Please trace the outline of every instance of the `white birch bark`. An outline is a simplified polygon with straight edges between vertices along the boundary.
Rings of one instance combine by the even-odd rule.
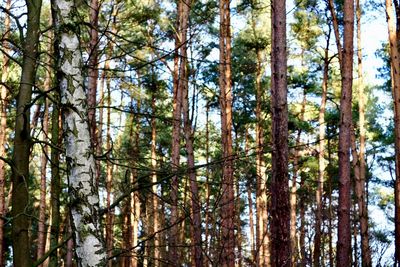
[[[76,249],[77,266],[87,267],[105,266],[106,260],[106,255],[100,229],[100,221],[98,216],[99,204],[98,188],[96,187],[95,178],[96,168],[91,146],[88,122],[87,98],[83,86],[84,83],[82,73],[82,55],[80,49],[78,36],[76,32],[77,26],[74,16],[77,12],[74,9],[74,1],[56,0],[56,7],[57,7],[60,25],[57,25],[60,30],[60,51],[61,55],[60,66],[60,71],[62,72],[61,87],[61,96],[63,115],[64,138],[66,151],[66,157],[68,165],[68,171],[70,202],[70,206],[72,217],[72,225]]]

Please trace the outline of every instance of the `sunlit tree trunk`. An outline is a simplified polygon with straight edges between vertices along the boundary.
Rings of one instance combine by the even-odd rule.
[[[316,198],[315,232],[314,241],[314,245],[313,264],[315,267],[319,267],[321,263],[320,261],[321,251],[321,231],[323,216],[323,203],[322,203],[324,188],[325,167],[326,169],[325,160],[325,133],[326,129],[325,120],[325,114],[327,97],[328,83],[329,59],[329,45],[331,33],[331,28],[329,27],[324,55],[323,79],[321,88],[322,88],[321,104],[320,106],[318,123],[319,121],[319,138],[318,159],[319,171],[317,183]]]
[[[75,7],[72,3],[61,0],[57,0],[56,5],[58,12],[59,24],[54,25],[61,30],[61,39],[60,46],[61,58],[59,67],[62,73],[61,82],[61,100],[63,112],[63,123],[64,137],[66,152],[66,160],[68,164],[68,172],[70,204],[77,262],[78,266],[105,266],[106,262],[106,256],[104,244],[102,242],[100,226],[98,189],[95,182],[95,174],[96,170],[90,138],[89,127],[87,123],[88,117],[87,113],[88,109],[86,102],[86,95],[83,87],[84,81],[82,73],[82,57],[79,42],[79,36],[69,25],[78,23]]]
[[[7,118],[8,96],[8,90],[6,86],[9,74],[10,60],[7,54],[9,54],[10,50],[9,45],[6,40],[10,37],[10,18],[9,14],[5,13],[4,24],[4,32],[2,44],[1,44],[4,51],[2,55],[2,71],[1,75],[0,96],[0,157],[6,158],[6,153],[5,146],[7,142]],[[4,255],[5,251],[4,242],[4,218],[6,213],[5,196],[6,186],[6,182],[5,171],[6,173],[5,162],[0,158],[0,266],[4,266],[5,260]],[[11,0],[7,0],[5,8],[9,11],[11,7]]]
[[[234,189],[232,157],[232,96],[231,73],[231,53],[230,8],[230,2],[227,0],[220,0],[219,4],[220,14],[220,35],[219,46],[220,50],[219,75],[220,99],[221,113],[221,131],[223,163],[222,176],[222,182],[221,191],[222,197],[220,201],[221,213],[221,228],[220,249],[222,249],[220,257],[220,262],[221,266],[226,267],[234,266],[235,262],[235,250],[234,215],[235,211],[234,198]]]
[[[27,0],[26,3],[28,12],[27,15],[27,27],[26,36],[23,43],[23,54],[22,69],[19,90],[17,97],[17,106],[13,155],[13,160],[14,166],[12,176],[13,189],[12,196],[12,215],[13,219],[12,224],[13,260],[15,266],[31,266],[31,257],[29,233],[30,220],[28,212],[29,198],[29,168],[31,144],[30,135],[30,109],[32,94],[32,88],[35,83],[36,67],[36,62],[38,55],[38,48],[40,32],[40,15],[42,0]]]
[[[400,80],[399,76],[400,72],[400,59],[398,43],[399,37],[396,30],[396,24],[391,0],[386,0],[386,14],[388,23],[388,27],[390,48],[390,54],[392,78],[393,79],[392,86],[392,91],[394,102],[395,138],[395,164],[396,168],[395,193],[395,266],[400,265]],[[397,29],[400,28],[397,24]]]
[[[344,0],[344,34],[342,62],[341,67],[342,85],[340,107],[339,148],[339,192],[338,215],[338,225],[337,258],[337,266],[350,266],[351,246],[351,227],[350,223],[351,187],[351,170],[349,149],[351,142],[351,135],[352,115],[351,104],[352,106],[353,52],[354,14],[354,4],[353,0]]]
[[[288,179],[288,117],[287,94],[287,72],[286,37],[286,1],[272,0],[272,40],[271,65],[272,129],[272,169],[271,192],[271,263],[273,267],[284,266],[290,266],[291,262],[290,223],[289,188]]]

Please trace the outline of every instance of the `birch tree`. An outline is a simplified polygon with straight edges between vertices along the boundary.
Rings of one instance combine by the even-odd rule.
[[[91,146],[90,136],[88,124],[88,115],[87,100],[83,85],[84,81],[82,71],[82,57],[78,35],[79,23],[77,16],[77,8],[74,1],[55,0],[58,19],[57,18],[55,27],[60,30],[60,47],[61,57],[60,61],[61,81],[61,100],[63,119],[64,138],[66,151],[66,158],[68,166],[68,179],[70,199],[70,207],[72,219],[73,236],[75,241],[77,261],[78,266],[105,266],[106,262],[106,256],[100,230],[100,222],[98,214],[99,206],[98,188],[96,187],[95,178],[96,168]]]

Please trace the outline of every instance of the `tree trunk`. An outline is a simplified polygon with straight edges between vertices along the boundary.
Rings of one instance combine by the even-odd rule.
[[[39,211],[38,234],[38,239],[37,258],[40,259],[44,255],[46,246],[47,231],[46,216],[47,205],[46,204],[46,187],[47,167],[48,147],[45,143],[42,148],[41,163],[41,168],[40,172],[41,176],[40,185],[40,198]],[[46,97],[44,105],[44,111],[42,124],[43,126],[43,141],[47,142],[48,131],[49,125],[49,101]],[[44,87],[46,92],[49,92],[51,83],[51,75],[50,71],[46,71],[46,77]],[[48,65],[50,65],[50,61]]]
[[[100,8],[98,0],[90,0],[89,14],[90,16],[90,30],[89,32],[90,36],[89,47],[88,84],[87,93],[88,111],[88,115],[89,127],[92,145],[96,149],[98,145],[97,135],[96,130],[96,99],[98,79],[98,44],[99,40],[98,35],[98,17]],[[96,171],[100,170],[97,167]],[[99,162],[95,163],[99,165]]]
[[[394,13],[391,0],[386,0],[386,13],[388,24],[390,51],[391,69],[393,82],[392,83],[392,91],[394,102],[395,133],[395,163],[396,168],[395,193],[395,266],[400,265],[400,80],[399,76],[400,70],[400,59],[398,43],[399,36],[397,36],[395,23]],[[397,29],[400,28],[397,24]]]
[[[351,192],[351,170],[349,149],[351,142],[350,138],[351,136],[352,114],[351,106],[352,106],[353,53],[354,11],[354,4],[353,0],[344,0],[344,42],[341,68],[342,84],[340,107],[339,149],[338,153],[339,159],[339,192],[338,215],[338,230],[337,253],[337,266],[350,266],[351,246],[351,227],[350,222]]]
[[[151,147],[151,153],[152,181],[151,179],[152,185],[152,228],[152,232],[154,236],[154,266],[156,267],[160,266],[161,255],[160,254],[160,234],[157,232],[160,230],[159,211],[158,188],[157,182],[158,182],[157,174],[156,169],[157,171],[157,153],[156,155],[157,127],[155,118],[156,112],[156,99],[155,92],[153,92],[152,97],[152,112],[153,116],[151,118],[151,128],[152,132]]]
[[[181,22],[182,30],[181,40],[182,44],[181,49],[181,56],[179,88],[182,90],[182,108],[184,128],[184,134],[186,143],[188,174],[190,183],[191,203],[192,214],[191,218],[192,226],[191,224],[192,238],[191,236],[192,253],[191,266],[201,267],[203,265],[201,241],[201,217],[200,213],[201,209],[200,204],[199,191],[196,178],[194,153],[193,140],[193,130],[189,112],[189,100],[188,81],[189,77],[187,67],[187,32],[189,19],[190,5],[190,0],[182,6],[182,18]]]
[[[14,266],[31,266],[31,259],[29,233],[30,220],[29,213],[29,190],[28,186],[29,182],[29,169],[31,142],[30,137],[30,109],[32,94],[32,88],[35,83],[36,66],[36,62],[38,55],[38,49],[40,30],[40,15],[42,0],[27,0],[26,3],[28,11],[26,37],[23,44],[23,55],[22,70],[19,90],[17,98],[17,106],[13,158],[14,166],[12,176],[13,189],[12,196],[12,213],[13,221],[12,226],[13,256]]]
[[[326,167],[325,162],[325,133],[326,129],[325,122],[325,113],[327,97],[328,83],[329,59],[329,45],[331,32],[331,28],[329,27],[324,54],[324,66],[323,73],[322,92],[321,103],[319,111],[319,142],[318,140],[319,147],[318,156],[319,172],[317,184],[316,199],[316,212],[315,225],[314,248],[313,263],[315,267],[320,267],[321,245],[321,228],[323,217],[323,204],[322,200],[323,194],[325,170]]]
[[[372,262],[369,242],[368,221],[368,210],[366,198],[366,171],[365,148],[366,140],[365,117],[365,102],[363,78],[362,59],[361,29],[361,9],[359,0],[356,0],[357,37],[358,78],[358,83],[357,83],[359,99],[359,117],[360,137],[359,160],[360,175],[356,182],[356,193],[357,197],[359,214],[361,238],[362,267],[372,267]]]
[[[182,8],[184,4],[181,0],[177,0],[177,17],[176,22],[175,45],[174,61],[173,80],[173,118],[171,162],[171,169],[174,174],[171,181],[171,190],[170,194],[171,204],[171,219],[168,243],[169,261],[171,263],[176,263],[176,265],[180,265],[179,258],[178,237],[179,233],[178,224],[178,197],[179,179],[178,174],[180,162],[180,137],[182,106],[182,91],[179,85],[179,64],[180,60],[179,55],[179,49],[182,43],[181,42],[182,38],[181,36],[182,30],[181,26]]]
[[[288,182],[288,117],[287,94],[287,72],[286,37],[286,1],[272,0],[272,26],[271,79],[272,115],[272,169],[271,192],[271,262],[273,267],[284,266],[290,266],[291,262],[290,221],[289,189]]]
[[[87,113],[86,96],[83,87],[84,80],[82,74],[82,57],[79,44],[79,39],[78,34],[71,29],[68,25],[79,23],[76,16],[75,8],[72,3],[68,5],[62,0],[57,0],[56,4],[58,11],[58,23],[54,26],[61,29],[61,34],[60,51],[62,56],[60,60],[60,70],[62,71],[61,88],[61,100],[63,111],[63,125],[69,183],[70,206],[72,218],[72,226],[76,248],[77,262],[78,266],[105,266],[107,260],[104,245],[102,241],[100,226],[98,189],[95,182],[95,176],[96,168],[91,145],[89,128],[87,123],[88,117]]]
[[[0,94],[0,157],[6,158],[6,151],[5,146],[7,142],[7,109],[9,100],[8,99],[8,94],[6,84],[9,74],[10,60],[7,54],[9,54],[10,50],[8,42],[3,40],[10,38],[10,18],[9,14],[5,13],[4,26],[4,30],[5,32],[3,36],[2,46],[4,51],[2,61],[3,64],[2,69],[1,77]],[[6,205],[5,200],[6,182],[6,178],[5,174],[6,170],[5,162],[0,159],[0,265],[1,267],[5,265],[5,260],[4,256],[5,250],[4,243],[5,245],[4,234],[4,219],[3,219],[6,215]],[[5,9],[10,12],[11,4],[11,0],[7,0]]]
[[[110,208],[112,201],[112,187],[113,183],[112,179],[113,175],[113,165],[109,158],[106,163],[106,203],[108,211],[106,215],[106,245],[107,257],[111,257],[113,253],[113,228],[114,214],[114,210]],[[106,146],[107,151],[109,152],[108,155],[112,155],[112,150],[111,141],[112,143],[111,134],[111,87],[110,78],[107,78],[106,87],[107,85],[107,113]],[[108,267],[112,267],[112,261],[108,261]]]
[[[220,203],[221,221],[221,232],[220,245],[221,249],[220,262],[221,266],[226,267],[234,266],[235,262],[235,250],[234,215],[235,211],[234,198],[234,187],[232,158],[232,97],[231,74],[231,53],[230,8],[230,2],[227,0],[220,0],[219,4],[220,12],[220,35],[219,46],[220,50],[219,75],[220,99],[221,113],[221,131],[223,163],[221,192],[222,196]]]

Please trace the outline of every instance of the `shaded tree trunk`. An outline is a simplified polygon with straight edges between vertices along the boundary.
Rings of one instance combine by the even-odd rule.
[[[81,72],[82,66],[82,57],[79,44],[79,39],[78,34],[71,29],[68,25],[75,24],[79,24],[76,15],[76,7],[72,4],[68,5],[62,0],[57,0],[56,3],[59,24],[54,26],[61,29],[61,34],[60,51],[62,55],[59,68],[62,72],[61,87],[61,100],[63,111],[63,119],[64,138],[66,150],[66,158],[68,170],[70,205],[72,221],[72,226],[76,248],[77,262],[78,266],[105,266],[107,259],[100,229],[100,219],[98,214],[99,208],[99,202],[98,189],[95,182],[96,167],[91,144],[89,128],[87,123],[88,117],[88,109],[86,103],[86,95],[84,91],[83,84],[84,80]]]
[[[351,143],[350,139],[351,135],[352,115],[351,104],[352,106],[353,52],[354,12],[354,4],[353,0],[344,0],[344,42],[341,68],[342,84],[340,107],[339,148],[338,154],[339,158],[339,192],[338,215],[338,235],[336,261],[337,259],[337,266],[350,266],[351,246],[351,229],[350,220],[351,194],[351,170],[349,148]]]
[[[287,94],[287,72],[286,37],[286,1],[272,0],[272,37],[271,70],[272,124],[272,169],[271,192],[271,263],[273,267],[284,266],[290,266],[291,262],[290,221],[289,189],[288,180],[288,117]]]
[[[42,0],[27,0],[26,3],[28,11],[26,36],[23,43],[23,55],[22,70],[18,95],[17,98],[17,113],[15,125],[15,131],[13,159],[14,166],[12,176],[13,189],[12,196],[12,213],[13,221],[12,226],[13,256],[14,266],[31,266],[31,260],[29,230],[30,223],[29,212],[29,162],[31,145],[30,134],[30,110],[32,94],[32,88],[35,83],[36,67],[36,62],[38,55],[38,48],[40,32],[40,15]]]

